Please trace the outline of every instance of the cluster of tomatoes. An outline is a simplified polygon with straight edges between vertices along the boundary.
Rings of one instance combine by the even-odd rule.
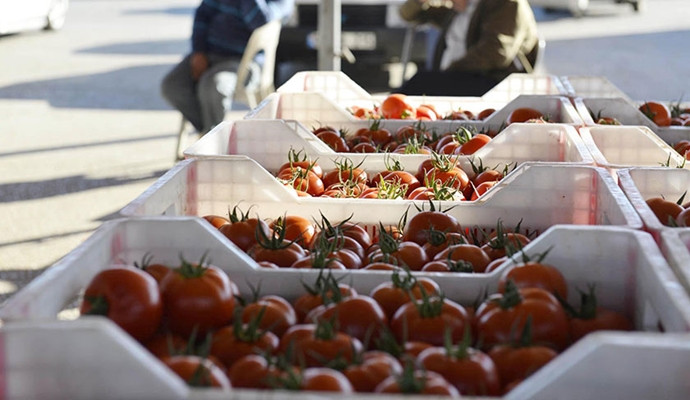
[[[509,171],[513,165],[506,165],[502,169],[485,167],[480,160],[477,165],[472,161],[473,170],[471,176],[460,167],[458,156],[436,153],[432,153],[430,157],[422,162],[414,173],[405,170],[399,161],[386,158],[386,170],[373,173],[367,171],[346,158],[335,161],[335,167],[330,170],[324,170],[317,160],[312,161],[305,154],[291,150],[288,155],[288,161],[281,166],[275,175],[282,184],[295,190],[299,196],[312,197],[387,199],[474,201],[499,182]]]
[[[462,127],[455,130],[439,134],[420,123],[400,127],[393,132],[383,127],[380,120],[376,120],[368,127],[359,129],[353,135],[349,135],[330,126],[323,126],[312,129],[312,133],[337,153],[387,153],[410,154],[430,154],[434,152],[446,154],[471,155],[484,145],[489,142],[496,132],[479,133],[469,131],[472,128]]]
[[[407,96],[399,93],[394,93],[389,95],[382,101],[380,105],[369,108],[356,106],[350,107],[350,112],[356,117],[362,119],[405,119],[427,121],[432,121],[444,119],[453,120],[471,120],[480,121],[484,120],[494,113],[495,109],[491,108],[487,108],[476,114],[468,110],[459,110],[444,115],[438,112],[433,104],[422,104],[415,107],[408,102]]]
[[[681,155],[686,159],[690,159],[690,140],[684,139],[673,144],[673,149]]]
[[[642,113],[659,127],[678,126],[690,126],[690,108],[681,107],[680,103],[669,106],[661,102],[655,101],[646,101],[637,108]],[[601,111],[593,118],[597,124],[612,125],[621,125],[621,122],[616,118],[608,116],[601,116]]]
[[[406,213],[396,225],[382,225],[372,227],[377,233],[371,236],[365,227],[347,220],[334,225],[324,215],[319,223],[298,215],[288,215],[266,221],[256,217],[251,217],[234,206],[228,218],[216,215],[203,216],[209,222],[231,241],[248,254],[264,268],[297,268],[385,270],[407,269],[413,271],[458,272],[489,272],[504,261],[507,253],[521,248],[531,240],[527,235],[519,232],[520,226],[507,233],[500,222],[490,234],[478,228],[464,228],[455,217],[441,210],[437,210],[430,201],[430,210],[422,209],[408,220]]]
[[[685,194],[675,202],[667,199],[661,196],[653,197],[646,200],[646,203],[662,224],[673,227],[690,227],[690,202],[684,202]]]
[[[141,343],[190,385],[204,387],[298,390],[339,392],[414,393],[455,396],[466,395],[502,395],[557,356],[558,352],[594,329],[632,329],[631,322],[621,314],[596,306],[593,288],[582,294],[583,303],[580,310],[565,303],[568,287],[559,270],[543,262],[526,260],[502,272],[497,292],[480,301],[475,307],[464,306],[446,297],[435,281],[401,270],[392,272],[390,281],[383,282],[365,294],[322,271],[312,284],[305,284],[305,292],[289,297],[260,293],[256,287],[249,296],[241,296],[234,282],[217,266],[185,262],[173,268],[148,261],[139,266],[118,266],[100,272],[87,287],[81,307],[82,314],[106,315]]]

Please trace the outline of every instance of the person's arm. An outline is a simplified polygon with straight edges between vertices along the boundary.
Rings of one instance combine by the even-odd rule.
[[[481,12],[480,39],[468,48],[466,53],[462,58],[451,63],[448,70],[485,71],[503,69],[507,68],[515,59],[525,38],[526,29],[522,29],[517,2],[512,0],[493,0],[489,7],[482,9],[482,3],[475,12]]]
[[[250,29],[255,29],[270,21],[278,19],[286,19],[291,15],[294,10],[294,0],[241,0],[241,7],[244,21]]]
[[[192,54],[190,60],[191,73],[193,80],[197,81],[201,75],[208,67],[206,36],[208,32],[208,26],[212,16],[218,11],[205,0],[196,9],[193,25],[192,38],[191,37],[192,47]]]

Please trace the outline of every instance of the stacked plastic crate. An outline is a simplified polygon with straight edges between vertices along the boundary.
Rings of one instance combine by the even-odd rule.
[[[120,212],[126,218],[105,223],[93,236],[9,300],[0,313],[3,319],[5,390],[7,397],[124,398],[227,398],[226,391],[191,389],[135,340],[103,317],[84,317],[64,322],[56,315],[69,315],[64,306],[74,302],[94,275],[109,266],[139,262],[146,255],[161,263],[175,266],[181,255],[192,261],[206,255],[235,282],[246,296],[260,283],[263,292],[293,299],[303,292],[302,283],[315,281],[320,271],[284,268],[276,270],[264,269],[200,216],[225,214],[238,203],[265,219],[295,214],[318,222],[322,215],[335,222],[350,219],[375,234],[378,226],[395,226],[405,213],[408,219],[422,211],[428,202],[399,199],[343,199],[301,196],[274,177],[292,149],[327,168],[346,159],[370,173],[380,172],[393,161],[409,172],[415,171],[429,155],[413,154],[337,153],[318,139],[311,131],[314,126],[331,125],[351,133],[371,123],[354,118],[346,108],[380,103],[384,97],[372,96],[342,74],[323,72],[300,73],[264,101],[243,120],[223,123],[184,152],[187,157]],[[686,398],[690,392],[679,375],[688,367],[690,300],[677,264],[676,275],[651,235],[642,229],[651,226],[624,185],[628,164],[616,160],[602,144],[610,137],[587,125],[577,105],[584,103],[572,86],[574,81],[548,76],[513,75],[481,98],[409,97],[411,104],[432,103],[440,113],[462,108],[477,111],[489,107],[498,110],[484,121],[427,121],[427,127],[448,133],[462,126],[500,132],[474,155],[458,157],[460,166],[470,176],[474,165],[512,165],[518,167],[475,201],[439,201],[438,205],[468,229],[494,230],[499,220],[507,227],[521,226],[539,235],[522,250],[531,257],[547,253],[544,261],[558,268],[569,282],[568,302],[579,302],[578,290],[594,284],[600,296],[598,304],[626,314],[639,332],[593,334],[579,341],[504,396],[511,399],[556,398],[648,398],[663,393],[665,398]],[[521,260],[508,260],[489,273],[461,273],[415,272],[416,276],[435,280],[449,299],[469,306],[486,291],[494,292],[504,271]],[[390,279],[391,271],[333,270],[334,275],[351,283],[359,293],[369,293],[375,286]],[[509,113],[519,107],[535,108],[559,123],[504,125]],[[651,145],[649,151],[664,152],[674,165],[683,163],[646,130],[636,130],[644,139],[630,144],[631,148]],[[303,398],[303,394],[234,389],[233,399]],[[410,122],[383,120],[383,127],[397,129]],[[615,134],[630,134],[630,128],[621,127]],[[688,244],[690,235],[678,238]],[[330,395],[339,399],[358,397]]]

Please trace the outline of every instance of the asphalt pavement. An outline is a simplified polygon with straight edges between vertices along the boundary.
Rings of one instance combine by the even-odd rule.
[[[145,2],[129,0],[71,0],[66,26],[59,32],[30,32],[0,37],[0,300],[11,294],[77,246],[105,221],[117,217],[117,212],[173,166],[179,114],[168,107],[158,94],[161,77],[189,50],[192,14],[198,0],[154,0]],[[584,75],[605,76],[633,99],[676,100],[690,90],[690,52],[686,51],[690,38],[690,3],[686,0],[648,0],[647,11],[635,14],[630,6],[595,1],[587,15],[577,19],[564,12],[549,13],[536,9],[541,34],[548,40],[545,57],[547,72],[557,75]],[[248,109],[238,106],[228,115],[228,119],[240,119]]]

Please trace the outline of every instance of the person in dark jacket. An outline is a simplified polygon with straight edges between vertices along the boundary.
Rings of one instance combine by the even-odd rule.
[[[453,8],[429,6],[428,0],[408,0],[400,7],[400,14],[406,20],[421,23],[431,23],[443,29],[436,50],[432,70],[419,72],[401,87],[397,92],[413,95],[478,96],[483,94],[510,74],[516,72],[531,72],[537,57],[539,39],[534,15],[527,0],[452,0]],[[475,2],[465,34],[464,52],[453,59],[449,59],[446,39],[454,37],[448,34],[449,30],[458,27],[454,23],[466,11],[468,2]]]
[[[227,109],[230,109],[237,76],[237,69],[250,36],[255,29],[272,20],[289,18],[294,8],[294,0],[203,0],[196,10],[194,20],[191,41],[192,52],[188,55],[165,76],[161,85],[162,95],[170,105],[179,110],[198,132],[205,133],[223,120]],[[260,65],[262,61],[260,55],[253,61]],[[255,73],[252,79],[258,79]]]

